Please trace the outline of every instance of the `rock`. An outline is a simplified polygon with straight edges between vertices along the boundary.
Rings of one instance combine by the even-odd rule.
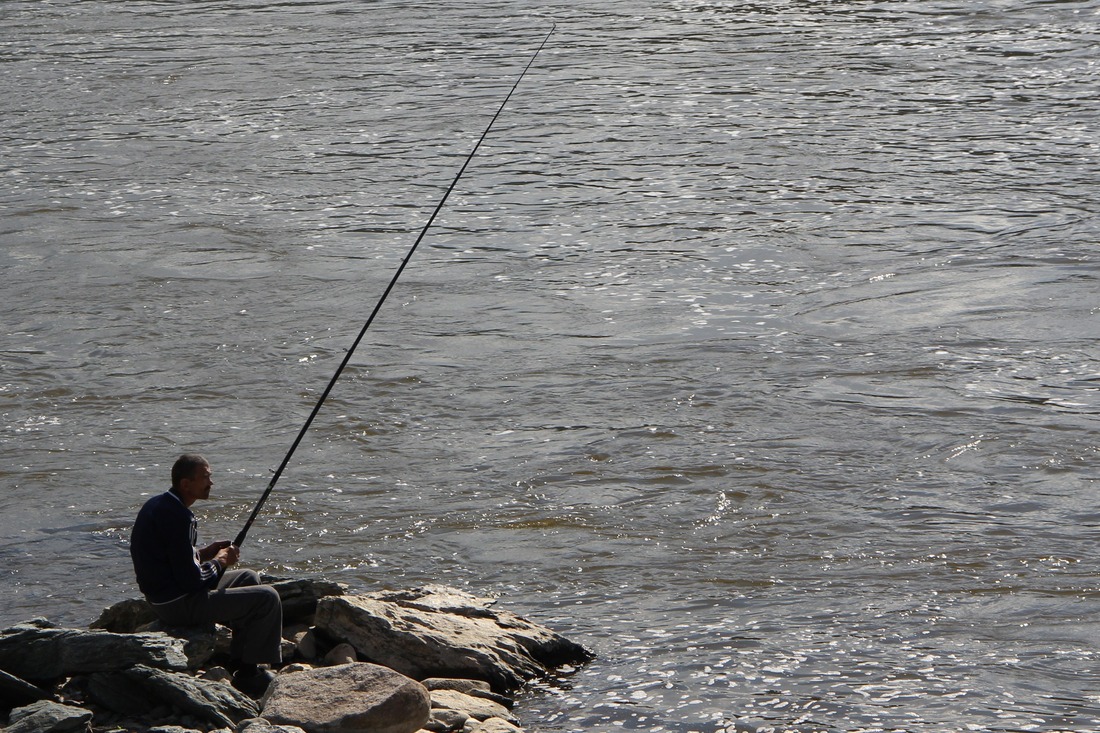
[[[441,708],[461,711],[470,717],[480,720],[484,720],[495,717],[508,720],[512,722],[517,722],[506,707],[494,701],[476,697],[453,690],[436,690],[430,692],[431,703],[433,708]]]
[[[500,694],[489,691],[475,690],[465,693],[473,697],[492,701],[504,707],[505,709],[510,710],[514,707],[515,703],[514,699]]]
[[[351,644],[345,643],[341,643],[328,652],[322,661],[324,666],[334,666],[352,663],[358,661],[355,648]]]
[[[23,679],[31,681],[50,680],[65,676],[123,669],[136,663],[163,669],[186,669],[188,665],[184,641],[161,633],[119,634],[103,631],[87,631],[43,626],[39,620],[10,628],[0,632],[0,669]]]
[[[431,717],[424,727],[424,729],[436,733],[454,733],[462,730],[470,719],[471,717],[461,711],[441,708],[431,710]]]
[[[276,725],[263,718],[254,718],[248,720],[242,721],[238,726],[235,733],[305,733],[302,728],[291,726]]]
[[[419,590],[324,598],[319,601],[315,618],[315,627],[332,639],[351,643],[363,658],[391,668],[416,679],[441,676],[483,679],[499,692],[515,689],[528,679],[545,675],[552,666],[590,660],[593,655],[585,648],[514,614],[489,608],[491,600],[479,598],[458,590],[437,586],[430,586]]]
[[[290,580],[264,576],[263,582],[270,584],[278,591],[282,602],[284,623],[290,623],[311,617],[315,611],[319,600],[324,597],[343,595],[347,590],[345,586],[335,582],[317,579],[298,579]]]
[[[204,671],[200,676],[201,679],[212,682],[221,682],[226,684],[230,684],[232,679],[232,675],[225,667],[219,666],[214,666]]]
[[[154,632],[160,632],[184,641],[184,652],[188,660],[188,668],[197,669],[201,667],[212,658],[221,645],[219,629],[215,624],[188,626],[168,626],[157,620],[142,628],[143,631]]]
[[[507,721],[499,718],[491,718],[474,725],[469,728],[470,733],[525,733],[522,729]]]
[[[307,581],[273,581],[282,598],[311,618],[284,626],[285,652],[292,648],[315,665],[328,653],[327,668],[298,663],[283,666],[260,705],[226,683],[228,673],[217,665],[200,672],[212,658],[219,663],[229,652],[230,630],[222,626],[163,628],[144,599],[125,601],[105,610],[90,631],[58,627],[45,619],[36,619],[0,631],[0,724],[4,710],[22,709],[0,733],[61,733],[90,728],[89,718],[94,710],[96,731],[142,730],[157,733],[275,733],[412,733],[422,728],[437,733],[518,733],[509,710],[515,702],[501,693],[557,666],[591,659],[588,650],[515,615],[492,608],[494,601],[441,586],[347,597],[341,584]],[[46,708],[45,700],[87,701],[91,710],[61,706]],[[363,657],[398,669],[357,662]]]
[[[371,664],[354,663],[277,676],[263,699],[263,717],[274,724],[300,727],[309,733],[414,733],[428,721],[430,716],[430,700],[427,690],[417,682],[387,668]]]
[[[289,674],[297,672],[310,670],[315,668],[316,666],[299,662],[295,662],[282,667],[278,672],[279,675]]]
[[[216,651],[224,646],[218,627],[214,624],[178,627],[168,626],[159,620],[150,604],[143,599],[128,599],[115,604],[104,610],[90,626],[93,630],[100,629],[115,633],[162,632],[186,641],[185,649],[191,668],[195,669],[202,666]]]
[[[155,669],[141,664],[123,671],[93,674],[89,679],[89,694],[95,703],[119,713],[133,715],[148,714],[152,708],[162,705],[170,705],[202,720],[220,726],[233,727],[240,721],[258,716],[259,711],[255,701],[228,685],[204,680],[189,675]]]
[[[320,655],[318,654],[319,648],[315,634],[311,629],[304,632],[297,634],[293,637],[297,644],[296,649],[296,654],[303,659],[310,660],[316,660]]]
[[[51,701],[43,700],[24,707],[14,709],[11,714],[9,727],[3,729],[4,733],[62,733],[86,728],[92,717],[92,712],[82,708],[57,703]]]
[[[104,610],[97,619],[90,624],[90,628],[105,630],[114,633],[133,633],[143,626],[157,621],[157,617],[151,605],[144,599],[128,599],[115,604]]]
[[[121,672],[92,673],[87,679],[87,689],[88,699],[97,705],[123,715],[152,717],[153,710],[163,704],[160,700],[150,696],[144,686]]]
[[[490,686],[485,682],[481,680],[460,679],[450,678],[428,678],[420,681],[429,691],[436,690],[456,690],[468,694],[475,690],[486,691],[490,691]]]
[[[43,690],[15,676],[0,670],[0,709],[6,710],[49,698],[49,694]]]

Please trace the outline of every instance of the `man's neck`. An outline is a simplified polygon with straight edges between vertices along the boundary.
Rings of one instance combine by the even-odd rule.
[[[189,508],[194,502],[193,497],[190,501],[182,495],[180,491],[174,487],[168,492],[181,502],[185,507]]]

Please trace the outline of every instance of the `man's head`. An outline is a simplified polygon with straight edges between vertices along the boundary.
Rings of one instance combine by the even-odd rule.
[[[211,472],[209,462],[199,454],[184,454],[177,459],[172,469],[172,489],[181,499],[186,506],[191,506],[197,499],[208,499],[212,487]]]

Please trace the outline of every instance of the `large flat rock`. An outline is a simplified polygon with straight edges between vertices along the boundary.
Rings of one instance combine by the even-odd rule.
[[[55,627],[43,620],[36,620],[0,631],[0,669],[19,678],[30,681],[51,680],[62,676],[119,670],[138,664],[162,669],[183,670],[188,667],[188,658],[185,652],[185,641],[160,633],[119,634],[103,631],[89,631]]]
[[[491,608],[494,601],[442,586],[428,586],[422,589],[322,598],[318,603],[314,625],[333,640],[351,644],[364,659],[396,670],[412,678],[454,677],[484,680],[499,692],[515,689],[527,680],[546,675],[553,667],[587,661],[593,657],[590,651],[546,628],[507,611]]]

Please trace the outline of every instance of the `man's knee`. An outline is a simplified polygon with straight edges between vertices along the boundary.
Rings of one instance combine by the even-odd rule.
[[[281,597],[276,589],[269,585],[262,585],[256,590],[258,591],[262,589],[264,591],[265,603],[265,607],[272,610],[277,609],[281,610]]]
[[[258,585],[247,589],[247,596],[249,600],[250,612],[251,617],[258,621],[262,619],[281,620],[282,616],[282,607],[281,598],[277,590],[269,585]]]
[[[232,574],[230,580],[229,587],[244,587],[261,585],[261,580],[258,574],[254,570],[248,569],[229,570],[226,575]]]

